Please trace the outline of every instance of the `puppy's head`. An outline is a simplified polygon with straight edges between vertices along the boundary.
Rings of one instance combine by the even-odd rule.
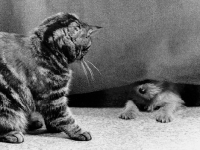
[[[140,110],[146,110],[148,106],[152,103],[154,99],[158,94],[162,92],[162,86],[160,86],[160,83],[154,82],[144,82],[146,83],[141,83],[136,86],[135,87],[135,94],[133,98],[133,100]]]

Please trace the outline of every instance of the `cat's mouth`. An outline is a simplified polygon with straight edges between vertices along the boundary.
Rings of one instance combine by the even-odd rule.
[[[77,55],[76,60],[78,60],[82,61],[84,56],[83,56],[81,52],[80,52],[78,56]]]
[[[81,60],[81,62],[86,54],[87,54],[89,47],[84,48],[82,51],[81,49],[76,58],[76,60]]]

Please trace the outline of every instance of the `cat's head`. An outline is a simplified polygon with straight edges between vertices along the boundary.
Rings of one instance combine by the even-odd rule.
[[[40,38],[45,45],[50,49],[51,49],[51,52],[55,52],[55,54],[60,54],[64,55],[67,59],[69,64],[76,60],[80,60],[84,57],[91,45],[91,38],[101,27],[89,25],[87,23],[83,22],[74,14],[63,13],[59,13],[57,14],[52,16],[43,21],[43,22],[35,31],[35,32]]]

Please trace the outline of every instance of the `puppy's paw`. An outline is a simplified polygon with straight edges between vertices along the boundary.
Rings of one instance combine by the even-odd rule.
[[[154,106],[155,108],[154,104],[152,104],[147,107],[147,111],[150,112],[154,111]]]
[[[163,123],[168,123],[172,121],[173,119],[173,115],[165,113],[161,113],[156,116],[156,121]]]
[[[119,118],[127,120],[131,119],[135,119],[136,118],[136,114],[132,111],[124,111],[126,112],[122,112],[119,116]]]

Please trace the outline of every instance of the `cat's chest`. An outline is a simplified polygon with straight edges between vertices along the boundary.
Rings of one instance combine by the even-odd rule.
[[[68,92],[68,90],[72,76],[72,71],[70,69],[66,72],[61,74],[55,74],[50,70],[43,68],[39,68],[38,70],[37,77],[33,77],[34,81],[33,81],[36,88],[40,91],[46,92],[44,93],[51,91],[62,90],[66,91],[67,94]]]

